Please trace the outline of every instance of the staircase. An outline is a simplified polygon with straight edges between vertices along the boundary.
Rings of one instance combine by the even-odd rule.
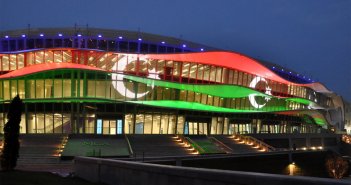
[[[147,157],[151,157],[174,156],[178,156],[191,155],[194,151],[193,149],[189,149],[189,145],[183,142],[177,137],[173,135],[140,135],[134,134],[136,135],[127,135],[127,137],[129,141],[135,157],[138,158]]]
[[[20,146],[18,164],[41,164],[60,163],[60,154],[65,135],[59,134],[26,134],[24,135],[20,135]]]
[[[216,136],[212,136],[227,146],[231,149],[230,153],[237,154],[255,153],[260,152],[264,152],[272,151],[276,150],[272,147],[261,141],[249,136],[239,135],[228,136],[226,135],[214,135]]]
[[[190,135],[186,137],[191,144],[199,153],[200,154],[221,154],[228,153],[224,150],[223,150],[221,146],[217,143],[213,142],[210,138],[205,135]]]

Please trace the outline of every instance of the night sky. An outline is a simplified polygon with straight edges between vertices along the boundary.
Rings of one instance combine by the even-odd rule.
[[[143,0],[54,0],[0,0],[0,31],[15,29],[26,28],[29,23],[32,28],[39,27],[73,27],[75,23],[82,26],[106,28],[131,30],[151,33],[179,38],[222,49],[236,51],[252,57],[272,62],[293,70],[323,83],[331,90],[343,96],[347,100],[351,102],[351,0],[217,0]]]

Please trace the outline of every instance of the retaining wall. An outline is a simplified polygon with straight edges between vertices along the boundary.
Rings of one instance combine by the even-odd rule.
[[[186,167],[171,166],[127,161],[104,159],[84,157],[76,157],[75,160],[74,169],[77,176],[86,180],[93,182],[105,183],[111,185],[194,185],[254,185],[258,184],[281,185],[295,185],[299,184],[310,185],[340,185],[349,185],[351,181],[321,178],[279,175],[270,174],[247,172],[229,171],[223,170],[205,169]]]

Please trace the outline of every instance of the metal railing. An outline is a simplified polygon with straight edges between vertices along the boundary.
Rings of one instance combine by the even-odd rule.
[[[124,137],[125,135],[125,139],[128,145],[128,149],[130,153],[130,157],[133,157],[134,155],[131,145],[129,139],[125,133]]]
[[[190,145],[191,146],[200,154],[202,154],[206,153],[204,149],[191,139],[188,137],[184,137],[188,142]]]
[[[264,149],[266,151],[276,151],[276,149],[272,146],[271,146],[266,143],[251,136],[245,136],[237,134],[232,136],[235,138],[238,138],[242,140],[243,141],[245,142],[243,143],[255,145],[260,149]]]
[[[208,137],[212,142],[218,145],[224,149],[226,153],[233,153],[233,149],[229,147],[214,137]]]

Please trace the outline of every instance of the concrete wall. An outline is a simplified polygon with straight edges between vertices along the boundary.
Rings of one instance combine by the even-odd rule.
[[[335,185],[342,184],[349,185],[350,181],[308,177],[303,177],[278,175],[259,173],[218,170],[183,167],[160,165],[126,161],[81,157],[76,157],[74,166],[75,174],[79,177],[92,182],[96,182],[105,183],[111,185],[180,185],[234,185],[252,185],[261,184],[278,185],[282,184],[287,185],[295,185],[299,184],[310,185]]]
[[[326,149],[331,149],[336,151],[340,151],[339,150],[341,139],[341,135],[330,133],[319,133],[311,134],[313,133],[305,134],[298,133],[295,133],[291,134],[247,134],[249,135],[256,138],[264,141],[276,148],[293,148],[294,143],[295,144],[297,148],[308,147],[306,148],[321,146]]]

